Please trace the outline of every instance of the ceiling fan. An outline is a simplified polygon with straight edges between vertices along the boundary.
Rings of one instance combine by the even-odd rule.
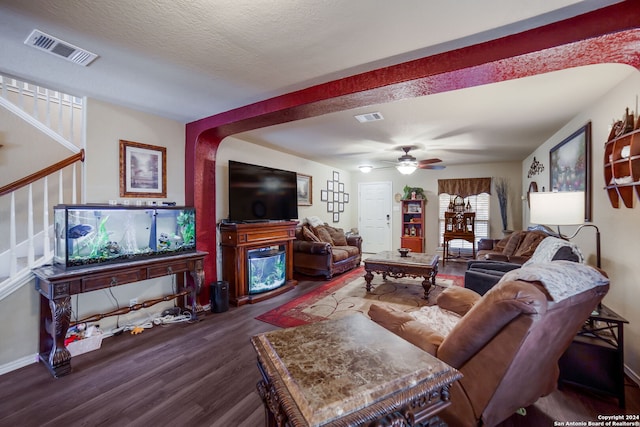
[[[435,165],[435,163],[439,163],[443,160],[436,158],[432,158],[418,161],[415,157],[409,154],[409,151],[414,147],[408,146],[404,146],[400,148],[404,151],[404,154],[398,158],[398,163],[396,167],[400,173],[405,174],[409,174],[413,173],[416,169],[432,169],[434,170],[443,169],[446,167],[443,165]]]

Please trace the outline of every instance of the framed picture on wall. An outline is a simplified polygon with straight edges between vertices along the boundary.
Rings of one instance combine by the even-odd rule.
[[[138,198],[142,197],[165,198],[167,193],[166,186],[166,147],[155,146],[131,141],[119,140],[120,197],[134,197]]]
[[[312,177],[308,175],[297,173],[297,204],[300,206],[308,206],[312,205]]]
[[[322,191],[321,189],[321,201],[328,201],[328,191],[323,189]]]
[[[327,182],[327,190],[329,191],[333,191],[334,189],[334,185],[333,181],[329,180]]]
[[[591,173],[591,122],[589,122],[550,150],[550,187],[551,191],[567,191],[571,192],[584,191],[585,195],[585,221],[591,221],[592,182]]]
[[[335,223],[339,222],[340,215],[339,212],[334,212],[333,215],[333,222]]]
[[[328,202],[327,205],[327,212],[333,212],[334,210],[334,203],[332,202]]]

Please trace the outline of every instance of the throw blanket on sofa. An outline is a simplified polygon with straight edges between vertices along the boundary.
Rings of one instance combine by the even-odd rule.
[[[541,282],[554,301],[558,302],[562,300],[594,287],[608,284],[609,280],[596,269],[587,265],[569,261],[560,261],[532,264],[508,272],[500,279],[499,283],[511,280],[520,280],[530,282]]]
[[[566,240],[551,236],[543,239],[538,245],[531,258],[524,263],[523,266],[528,266],[535,263],[546,263],[551,262],[558,251],[564,247],[569,247],[572,249],[573,253],[577,255],[579,263],[584,263],[584,257],[580,250],[577,246]]]

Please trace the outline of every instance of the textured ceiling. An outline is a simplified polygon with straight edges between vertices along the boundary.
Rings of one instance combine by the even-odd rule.
[[[505,0],[448,2],[417,0],[394,2],[378,0],[269,1],[265,0],[155,0],[151,1],[33,0],[1,0],[0,5],[0,71],[80,96],[87,96],[177,120],[185,123],[323,82],[512,34],[602,7],[618,1],[570,0],[539,2]],[[418,156],[440,157],[449,163],[522,159],[585,105],[603,94],[635,70],[619,66],[599,66],[570,71],[372,107],[384,114],[386,121],[359,125],[348,111],[251,132],[241,137],[349,170],[358,163],[391,160],[400,155],[399,145],[411,144],[422,150],[429,141],[429,152],[415,152]],[[23,45],[24,40],[34,27],[99,55],[98,59],[88,67],[82,67]]]

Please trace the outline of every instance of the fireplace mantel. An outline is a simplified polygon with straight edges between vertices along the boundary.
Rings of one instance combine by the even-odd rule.
[[[220,224],[222,254],[222,279],[229,282],[230,302],[238,306],[248,303],[255,303],[283,293],[293,288],[297,283],[293,278],[293,243],[297,221],[275,221],[260,223],[224,223]],[[249,294],[248,272],[248,251],[272,246],[274,245],[284,246],[286,255],[286,282],[277,289],[257,294]]]

